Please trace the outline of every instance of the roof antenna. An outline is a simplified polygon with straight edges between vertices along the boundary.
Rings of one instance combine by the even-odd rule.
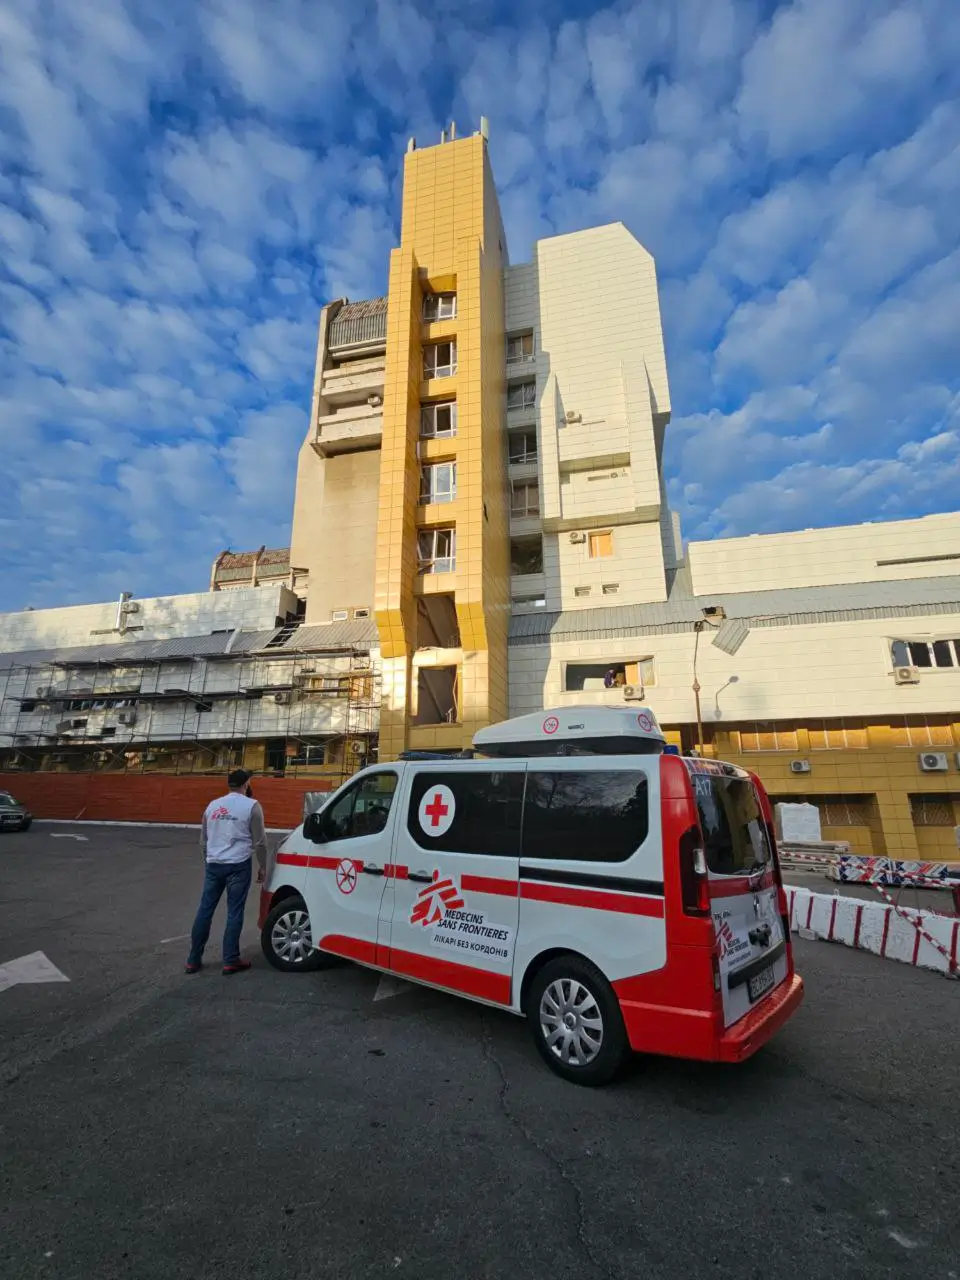
[[[406,149],[407,153],[410,153],[416,150],[416,140],[415,136],[409,136]]]
[[[487,117],[481,115],[480,120],[480,133],[484,140],[489,141],[489,121]]]
[[[451,121],[449,129],[449,137],[451,141],[455,140],[456,136],[456,121]]]

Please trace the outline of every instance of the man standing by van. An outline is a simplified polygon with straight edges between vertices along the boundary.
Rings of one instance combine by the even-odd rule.
[[[227,894],[227,918],[223,937],[222,972],[226,976],[249,970],[252,962],[240,959],[239,946],[246,901],[251,883],[253,854],[258,858],[257,880],[262,883],[265,873],[267,850],[262,807],[253,799],[249,781],[251,775],[239,768],[227,775],[228,793],[208,805],[202,818],[200,846],[205,858],[205,877],[203,891],[191,934],[191,949],[185,968],[185,973],[194,974],[201,970],[203,952],[209,936],[213,915],[225,889]]]

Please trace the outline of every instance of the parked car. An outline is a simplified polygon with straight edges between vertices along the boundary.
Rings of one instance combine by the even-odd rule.
[[[10,793],[0,791],[0,830],[5,831],[11,830],[26,831],[30,828],[34,816],[26,807],[18,802]]]

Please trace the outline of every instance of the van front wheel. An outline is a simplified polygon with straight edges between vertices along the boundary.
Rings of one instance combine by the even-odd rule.
[[[328,957],[313,949],[310,921],[305,904],[299,896],[290,896],[282,900],[269,912],[261,931],[261,944],[264,955],[271,965],[284,972],[303,972],[319,969]]]
[[[574,954],[551,959],[535,976],[528,991],[525,1011],[538,1049],[548,1066],[560,1076],[575,1083],[593,1086],[608,1083],[622,1066],[627,1056],[628,1044],[617,999],[609,983],[594,965]]]

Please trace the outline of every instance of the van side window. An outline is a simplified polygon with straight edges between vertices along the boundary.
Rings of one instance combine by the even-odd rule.
[[[377,834],[385,828],[398,781],[397,775],[392,772],[381,772],[363,778],[333,804],[323,815],[323,836],[324,842]]]
[[[425,850],[518,857],[524,776],[522,772],[492,769],[449,772],[420,772],[414,775],[407,821],[408,830],[415,843]],[[437,794],[441,799],[433,812],[437,819],[438,835],[431,834],[432,816],[426,816],[426,825],[421,820],[422,801],[433,806]],[[447,826],[444,799],[446,792],[452,793],[454,800],[454,820]]]
[[[647,837],[649,822],[647,777],[640,771],[602,770],[549,772],[528,770],[523,823],[522,857],[607,862],[624,861],[634,853]]]

